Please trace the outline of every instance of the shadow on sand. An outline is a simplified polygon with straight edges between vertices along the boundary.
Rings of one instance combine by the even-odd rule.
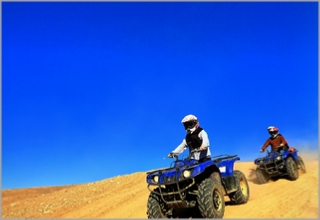
[[[193,208],[187,209],[175,210],[175,214],[174,218],[198,218],[203,218],[200,213],[197,207],[195,207]],[[232,202],[227,200],[225,196],[225,206],[239,206],[239,204],[236,204]]]

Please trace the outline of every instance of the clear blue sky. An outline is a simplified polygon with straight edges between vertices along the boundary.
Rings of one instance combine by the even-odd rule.
[[[200,125],[208,132],[212,155],[229,154],[238,154],[242,161],[251,161],[260,156],[259,150],[268,137],[266,128],[271,125],[277,126],[291,145],[301,150],[317,150],[318,144],[318,2],[301,3],[297,2],[269,2],[265,3],[249,2],[164,3],[158,2],[112,2],[86,3],[62,2],[44,3],[2,2],[2,189],[78,184],[97,181],[116,176],[152,170],[169,166],[172,160],[163,158],[181,142],[185,135],[181,120],[186,114],[195,114],[200,119]]]

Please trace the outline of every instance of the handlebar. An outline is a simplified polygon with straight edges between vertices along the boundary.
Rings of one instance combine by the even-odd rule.
[[[279,150],[277,149],[282,148],[284,151],[286,149],[286,145],[280,146],[282,145],[280,145],[273,148]],[[270,152],[268,149],[269,148],[265,149],[264,151],[260,150],[260,153],[264,153],[266,151],[268,155],[271,151],[272,153],[272,149]]]
[[[178,156],[179,155],[175,153],[171,153],[166,157],[171,158],[177,158]]]
[[[170,158],[175,158],[173,159],[178,160],[178,154],[174,153],[171,152],[167,157]],[[188,158],[190,158],[191,154],[196,152],[200,152],[201,150],[197,148],[195,149],[193,149],[192,152],[191,150]]]

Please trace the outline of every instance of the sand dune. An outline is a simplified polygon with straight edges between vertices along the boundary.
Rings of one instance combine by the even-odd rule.
[[[120,176],[96,182],[85,184],[55,187],[48,187],[7,190],[2,190],[2,218],[147,218],[146,211],[147,200],[149,193],[145,180],[146,176],[146,172],[138,172],[130,175]],[[254,172],[255,167],[252,162],[235,162],[235,169],[241,170],[246,176],[248,180],[250,188],[250,198],[247,204],[239,205],[226,205],[224,218],[318,218],[318,160],[313,157],[305,156],[302,157],[305,161],[307,173],[301,174],[298,180],[292,181],[282,178],[276,181],[261,185],[257,184]]]

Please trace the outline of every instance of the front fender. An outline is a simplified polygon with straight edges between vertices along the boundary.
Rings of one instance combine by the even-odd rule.
[[[239,157],[235,157],[233,158],[228,160],[224,160],[220,162],[217,164],[218,166],[222,177],[226,177],[233,176],[234,165],[235,161],[240,160],[240,158]]]
[[[212,160],[207,160],[209,161],[206,161],[202,163],[192,166],[193,172],[192,171],[191,176],[192,178],[204,172],[206,168],[211,166],[213,165],[217,166],[216,165]]]

